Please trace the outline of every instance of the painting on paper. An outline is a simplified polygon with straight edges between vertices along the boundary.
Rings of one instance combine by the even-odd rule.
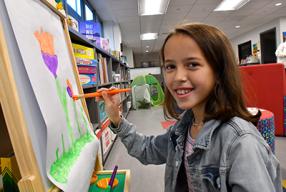
[[[98,145],[98,141],[92,131],[92,128],[84,111],[81,101],[73,101],[67,90],[67,81],[69,81],[73,87],[73,91],[78,93],[75,76],[73,70],[71,56],[69,52],[61,19],[51,10],[39,1],[31,0],[5,0],[5,4],[17,43],[32,87],[46,125],[47,139],[46,168],[47,177],[57,186],[64,191],[87,191],[89,186],[89,179],[95,163],[96,156]]]

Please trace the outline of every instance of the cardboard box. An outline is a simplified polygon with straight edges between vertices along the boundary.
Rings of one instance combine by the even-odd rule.
[[[100,24],[96,22],[92,21],[81,21],[80,23],[79,32],[84,35],[87,39],[94,41],[96,40],[96,38],[101,36],[101,33]]]
[[[97,73],[96,66],[84,66],[78,65],[78,70],[80,74],[96,74]]]
[[[79,74],[81,84],[84,85],[95,85],[97,82],[96,74]]]
[[[98,62],[96,59],[85,59],[76,57],[76,63],[79,65],[84,65],[97,66]]]
[[[19,190],[19,189],[17,185],[18,182],[21,178],[20,172],[18,167],[16,159],[14,155],[13,155],[9,157],[0,157],[0,163],[2,179],[3,183],[3,187],[4,191],[14,192],[18,192]]]
[[[108,52],[110,51],[109,40],[110,39],[104,38],[100,38],[101,44],[101,48]]]
[[[99,37],[95,37],[95,43],[97,47],[99,47],[108,52],[110,51],[109,40],[110,39]]]
[[[95,59],[95,56],[94,49],[92,48],[77,44],[72,43],[73,51],[74,49],[74,54],[76,58],[87,59]]]

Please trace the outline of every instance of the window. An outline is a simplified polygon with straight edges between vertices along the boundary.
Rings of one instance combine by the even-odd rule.
[[[97,23],[95,31],[96,31],[96,36],[102,37],[103,35],[103,24],[101,20],[94,9],[89,3],[87,0],[63,0],[67,13],[78,21],[80,26],[80,23],[85,21],[89,21]]]
[[[81,16],[81,0],[67,0],[67,4],[80,16]]]
[[[85,4],[85,20],[87,21],[94,20],[93,12],[91,10],[88,5]]]

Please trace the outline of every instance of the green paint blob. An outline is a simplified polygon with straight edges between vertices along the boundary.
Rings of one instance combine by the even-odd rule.
[[[54,162],[51,166],[50,171],[51,176],[58,182],[62,183],[66,183],[71,169],[74,164],[76,160],[79,156],[82,149],[86,144],[94,140],[95,138],[94,136],[89,133],[86,133],[74,142],[71,147],[68,151],[63,153],[62,156],[55,161]]]

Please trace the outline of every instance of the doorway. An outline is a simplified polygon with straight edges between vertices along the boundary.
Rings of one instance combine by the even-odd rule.
[[[262,64],[267,63],[274,63],[278,62],[276,61],[277,59],[275,54],[276,48],[276,28],[275,28],[268,30],[261,33],[260,33],[261,51],[261,62]]]

